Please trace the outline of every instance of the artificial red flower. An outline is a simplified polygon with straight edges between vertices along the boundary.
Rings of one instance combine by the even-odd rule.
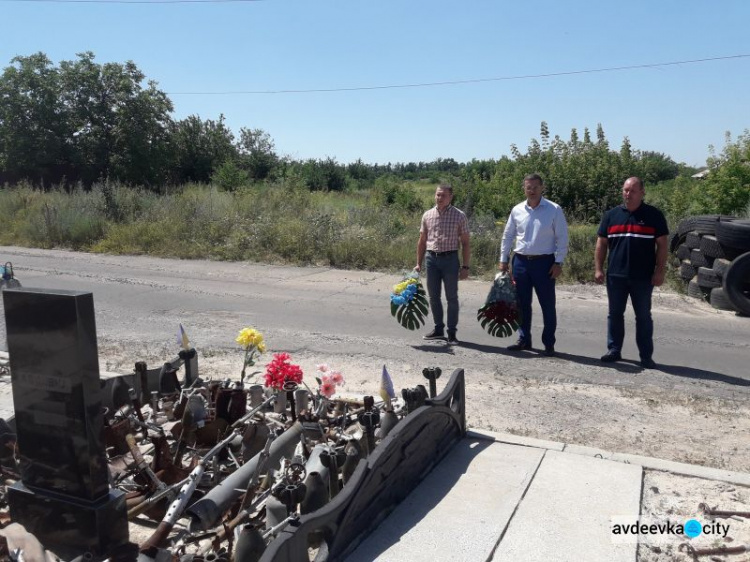
[[[290,362],[290,355],[287,353],[278,353],[273,355],[273,359],[267,366],[266,372],[264,376],[265,380],[265,386],[279,390],[284,390],[287,383],[292,383],[297,385],[302,383],[303,373],[300,367]]]

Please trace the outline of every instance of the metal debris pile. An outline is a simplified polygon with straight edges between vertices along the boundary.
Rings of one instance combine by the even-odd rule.
[[[203,380],[195,374],[178,381],[179,362],[165,363],[158,375],[158,391],[137,391],[121,376],[110,385],[111,409],[105,413],[104,431],[111,485],[125,493],[128,520],[157,524],[151,536],[139,545],[138,561],[251,561],[260,559],[268,544],[285,528],[296,525],[302,515],[316,511],[334,498],[344,487],[360,460],[367,457],[405,415],[425,404],[428,394],[422,385],[402,391],[402,396],[376,401],[372,396],[328,397],[292,383],[279,392],[256,384],[247,386],[231,380]],[[2,463],[5,482],[20,478],[13,454],[13,443],[4,442]],[[311,534],[309,545],[312,560],[321,542]],[[147,372],[144,363],[136,364],[136,377]],[[440,369],[434,369],[430,381],[432,387]]]

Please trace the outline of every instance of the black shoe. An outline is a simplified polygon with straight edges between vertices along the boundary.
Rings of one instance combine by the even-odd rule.
[[[450,347],[451,346],[459,345],[459,341],[457,339],[455,334],[449,334],[447,339],[447,343]]]
[[[555,354],[555,350],[554,346],[546,346],[544,351],[544,355],[548,357],[554,357],[556,353]]]
[[[445,339],[445,338],[443,330],[433,329],[432,331],[425,335],[423,337],[424,340],[441,340]]]
[[[613,350],[611,350],[601,357],[601,361],[606,363],[610,363],[620,361],[622,358],[620,353]]]
[[[646,359],[641,359],[640,364],[643,368],[647,369],[651,369],[656,368],[656,364],[654,360],[650,358]]]
[[[531,350],[531,344],[519,339],[516,343],[507,347],[507,351],[514,351]]]

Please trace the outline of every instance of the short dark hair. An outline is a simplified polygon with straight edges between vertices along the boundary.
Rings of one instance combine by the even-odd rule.
[[[445,190],[450,191],[452,195],[453,193],[453,189],[451,184],[441,182],[437,187],[437,189]]]
[[[642,179],[636,176],[628,177],[626,181],[630,180],[634,180],[635,183],[639,186],[641,190],[645,190],[645,185]]]
[[[544,182],[541,176],[537,173],[531,173],[526,175],[523,179],[524,183],[527,181],[538,181],[541,183],[540,184],[544,185]]]

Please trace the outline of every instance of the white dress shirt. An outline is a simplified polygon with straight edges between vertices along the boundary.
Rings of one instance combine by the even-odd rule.
[[[500,262],[504,263],[508,262],[513,241],[515,240],[515,252],[524,255],[533,255],[554,254],[556,263],[563,263],[568,251],[568,232],[566,220],[560,206],[542,197],[539,205],[535,208],[530,207],[526,201],[518,204],[512,209],[504,231],[501,245]]]

